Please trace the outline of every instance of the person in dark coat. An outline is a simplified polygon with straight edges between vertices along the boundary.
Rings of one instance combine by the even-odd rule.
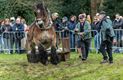
[[[94,37],[94,41],[95,47],[97,52],[99,53],[99,50],[101,42],[101,38],[99,32],[100,31],[98,27],[100,26],[98,26],[99,24],[99,19],[97,15],[96,17],[95,15],[94,20],[91,25],[91,29],[95,31],[92,32],[92,36]]]
[[[56,31],[61,31],[62,29],[62,20],[60,18],[58,13],[53,13],[52,16],[53,24],[55,28]]]
[[[12,49],[11,42],[10,43],[11,39],[11,34],[12,28],[10,24],[10,20],[7,18],[6,17],[4,25],[2,27],[3,36],[4,46],[4,51],[5,53],[10,54]]]
[[[113,40],[115,36],[111,21],[110,19],[107,19],[106,13],[103,11],[101,11],[99,16],[100,22],[101,31],[100,29],[101,37],[102,41],[101,39],[100,52],[102,53],[103,57],[103,62],[102,60],[101,64],[109,62],[109,63],[113,63],[112,48],[112,46]],[[106,51],[108,53],[108,57],[106,53]]]
[[[117,40],[118,46],[119,44],[121,48],[123,46],[122,43],[122,36],[123,38],[122,34],[123,36],[123,31],[119,29],[123,29],[123,20],[118,12],[115,16],[115,20],[113,22],[113,27],[114,29],[118,29],[120,30],[115,30],[116,38],[116,42]],[[119,49],[116,49],[116,51],[120,52]]]
[[[62,36],[61,34],[62,38],[67,37],[69,36],[68,31],[68,18],[67,17],[63,17],[62,20]]]
[[[15,42],[14,40],[16,51],[16,53],[21,53],[21,41],[25,36],[24,30],[24,26],[21,22],[21,18],[17,18],[16,21],[17,22],[13,25],[12,29],[15,33],[14,37],[15,35]]]
[[[62,28],[62,21],[59,17],[59,14],[58,13],[54,13],[52,14],[53,26],[55,27],[56,35],[56,40],[57,44],[56,42],[57,49],[60,44],[60,41]]]
[[[113,28],[116,29],[123,29],[123,19],[119,16],[121,15],[117,13],[115,16],[115,20],[113,22]]]
[[[3,19],[0,23],[0,53],[4,52],[3,51],[3,47],[4,43],[3,42],[3,38],[2,34],[3,34],[2,28],[4,24],[4,20]]]

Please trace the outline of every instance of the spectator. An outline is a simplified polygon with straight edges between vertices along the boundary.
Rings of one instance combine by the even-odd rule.
[[[12,30],[10,33],[11,35],[10,42],[12,49],[11,48],[11,53],[15,52],[13,50],[15,38],[14,37],[14,32]],[[10,17],[10,24],[12,28],[15,23],[15,17]]]
[[[95,15],[94,20],[91,25],[92,28],[91,29],[95,31],[92,32],[92,36],[94,36],[94,40],[96,51],[99,52],[99,48],[101,43],[100,44],[101,40],[100,37],[101,39],[100,34],[99,32],[98,34],[98,29],[99,19],[97,15],[96,17]]]
[[[120,14],[117,13],[115,16],[115,20],[113,22],[113,28],[116,29],[123,29],[123,20],[120,15]]]
[[[123,16],[120,16],[120,19],[123,19]]]
[[[15,17],[11,17],[10,20],[10,24],[12,27],[15,23]]]
[[[3,39],[2,32],[3,34],[2,27],[4,24],[4,20],[0,21],[0,53],[4,52],[3,51]]]
[[[55,27],[56,35],[56,40],[57,44],[56,42],[57,49],[60,43],[61,32],[60,32],[62,29],[62,22],[60,18],[59,19],[59,14],[58,13],[54,13],[52,14],[53,26]]]
[[[12,28],[10,24],[10,20],[7,18],[6,17],[4,25],[2,27],[2,31],[4,32],[3,35],[4,47],[5,51],[3,52],[10,54],[12,49],[10,42],[11,38],[10,32],[12,31]]]
[[[24,26],[21,22],[21,18],[18,17],[16,20],[16,22],[13,26],[12,28],[14,32],[15,30],[15,43],[16,53],[22,53],[21,48],[21,41],[25,36],[24,32],[23,34],[24,28]]]
[[[73,32],[75,28],[76,24],[76,16],[72,15],[70,18],[70,21],[68,23],[68,27],[70,39],[70,49],[71,51],[75,51],[75,34]]]
[[[113,22],[113,28],[116,29],[123,29],[123,20],[120,15],[120,14],[117,13],[115,16],[115,20]],[[122,43],[122,37],[123,33],[122,30],[115,30],[116,38],[116,39],[118,46],[122,47],[123,46]],[[120,52],[118,48],[113,52]]]
[[[92,23],[91,18],[91,16],[89,15],[87,15],[87,21],[91,24]]]
[[[68,35],[68,27],[67,29],[68,25],[68,18],[67,17],[63,17],[62,20],[62,29],[63,27],[62,31],[63,31],[62,37],[67,37]]]
[[[59,14],[57,13],[53,13],[52,16],[53,23],[56,31],[61,31],[62,29],[62,22],[60,18],[59,19]]]
[[[101,64],[106,63],[108,62],[108,58],[109,59],[109,63],[113,63],[112,49],[112,44],[114,36],[115,36],[113,28],[110,22],[111,22],[109,18],[108,20],[106,14],[104,11],[101,11],[99,17],[100,20],[100,24],[99,24],[101,28],[101,33],[102,41],[100,47],[100,52],[102,53],[103,57],[103,62],[102,60]],[[107,58],[106,50],[107,50],[108,56]]]
[[[91,38],[91,27],[89,22],[87,20],[86,22],[86,18],[85,15],[81,14],[79,16],[79,22],[77,23],[75,31],[79,31],[78,32],[80,36],[79,40],[78,41],[78,48],[81,48],[82,55],[82,59],[83,61],[87,60],[89,51],[90,44]]]
[[[22,17],[21,22],[24,26],[24,32],[25,36],[21,41],[22,45],[21,43],[22,47],[22,50],[20,51],[25,52],[26,47],[25,49],[25,47],[27,38],[27,33],[29,29],[29,27],[28,27],[24,18],[23,19]]]
[[[28,31],[29,27],[28,27],[24,18],[23,19],[22,17],[21,22],[24,26],[24,31]]]

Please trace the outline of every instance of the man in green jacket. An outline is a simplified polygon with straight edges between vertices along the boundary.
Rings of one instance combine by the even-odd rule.
[[[100,27],[101,28],[100,32],[102,40],[101,42],[100,51],[102,53],[103,57],[103,61],[100,63],[107,63],[109,58],[109,63],[113,63],[112,49],[112,45],[113,39],[115,36],[114,31],[112,25],[112,23],[110,19],[107,19],[106,14],[104,11],[101,11],[99,16],[100,20],[99,28]],[[107,57],[106,51],[107,50],[108,55]]]
[[[82,60],[85,61],[88,57],[89,50],[90,46],[91,36],[91,27],[89,22],[87,21],[86,20],[86,16],[84,14],[80,14],[79,17],[79,21],[76,26],[75,31],[77,31],[78,35],[79,33],[78,44],[78,48],[81,48],[82,56]]]

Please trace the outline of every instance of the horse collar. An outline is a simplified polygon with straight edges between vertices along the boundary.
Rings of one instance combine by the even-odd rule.
[[[51,28],[52,26],[52,22],[50,21],[48,25],[46,26],[48,27],[44,27],[42,29],[36,21],[36,26],[42,30],[46,30]],[[44,26],[44,25],[43,24],[43,26]]]

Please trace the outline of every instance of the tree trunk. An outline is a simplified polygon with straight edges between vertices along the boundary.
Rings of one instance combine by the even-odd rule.
[[[91,12],[92,20],[93,18],[97,12],[98,8],[103,7],[103,4],[104,0],[91,0]],[[98,5],[99,5],[99,6],[98,7]]]
[[[93,18],[97,12],[97,1],[99,0],[91,0],[91,12],[92,20]]]

